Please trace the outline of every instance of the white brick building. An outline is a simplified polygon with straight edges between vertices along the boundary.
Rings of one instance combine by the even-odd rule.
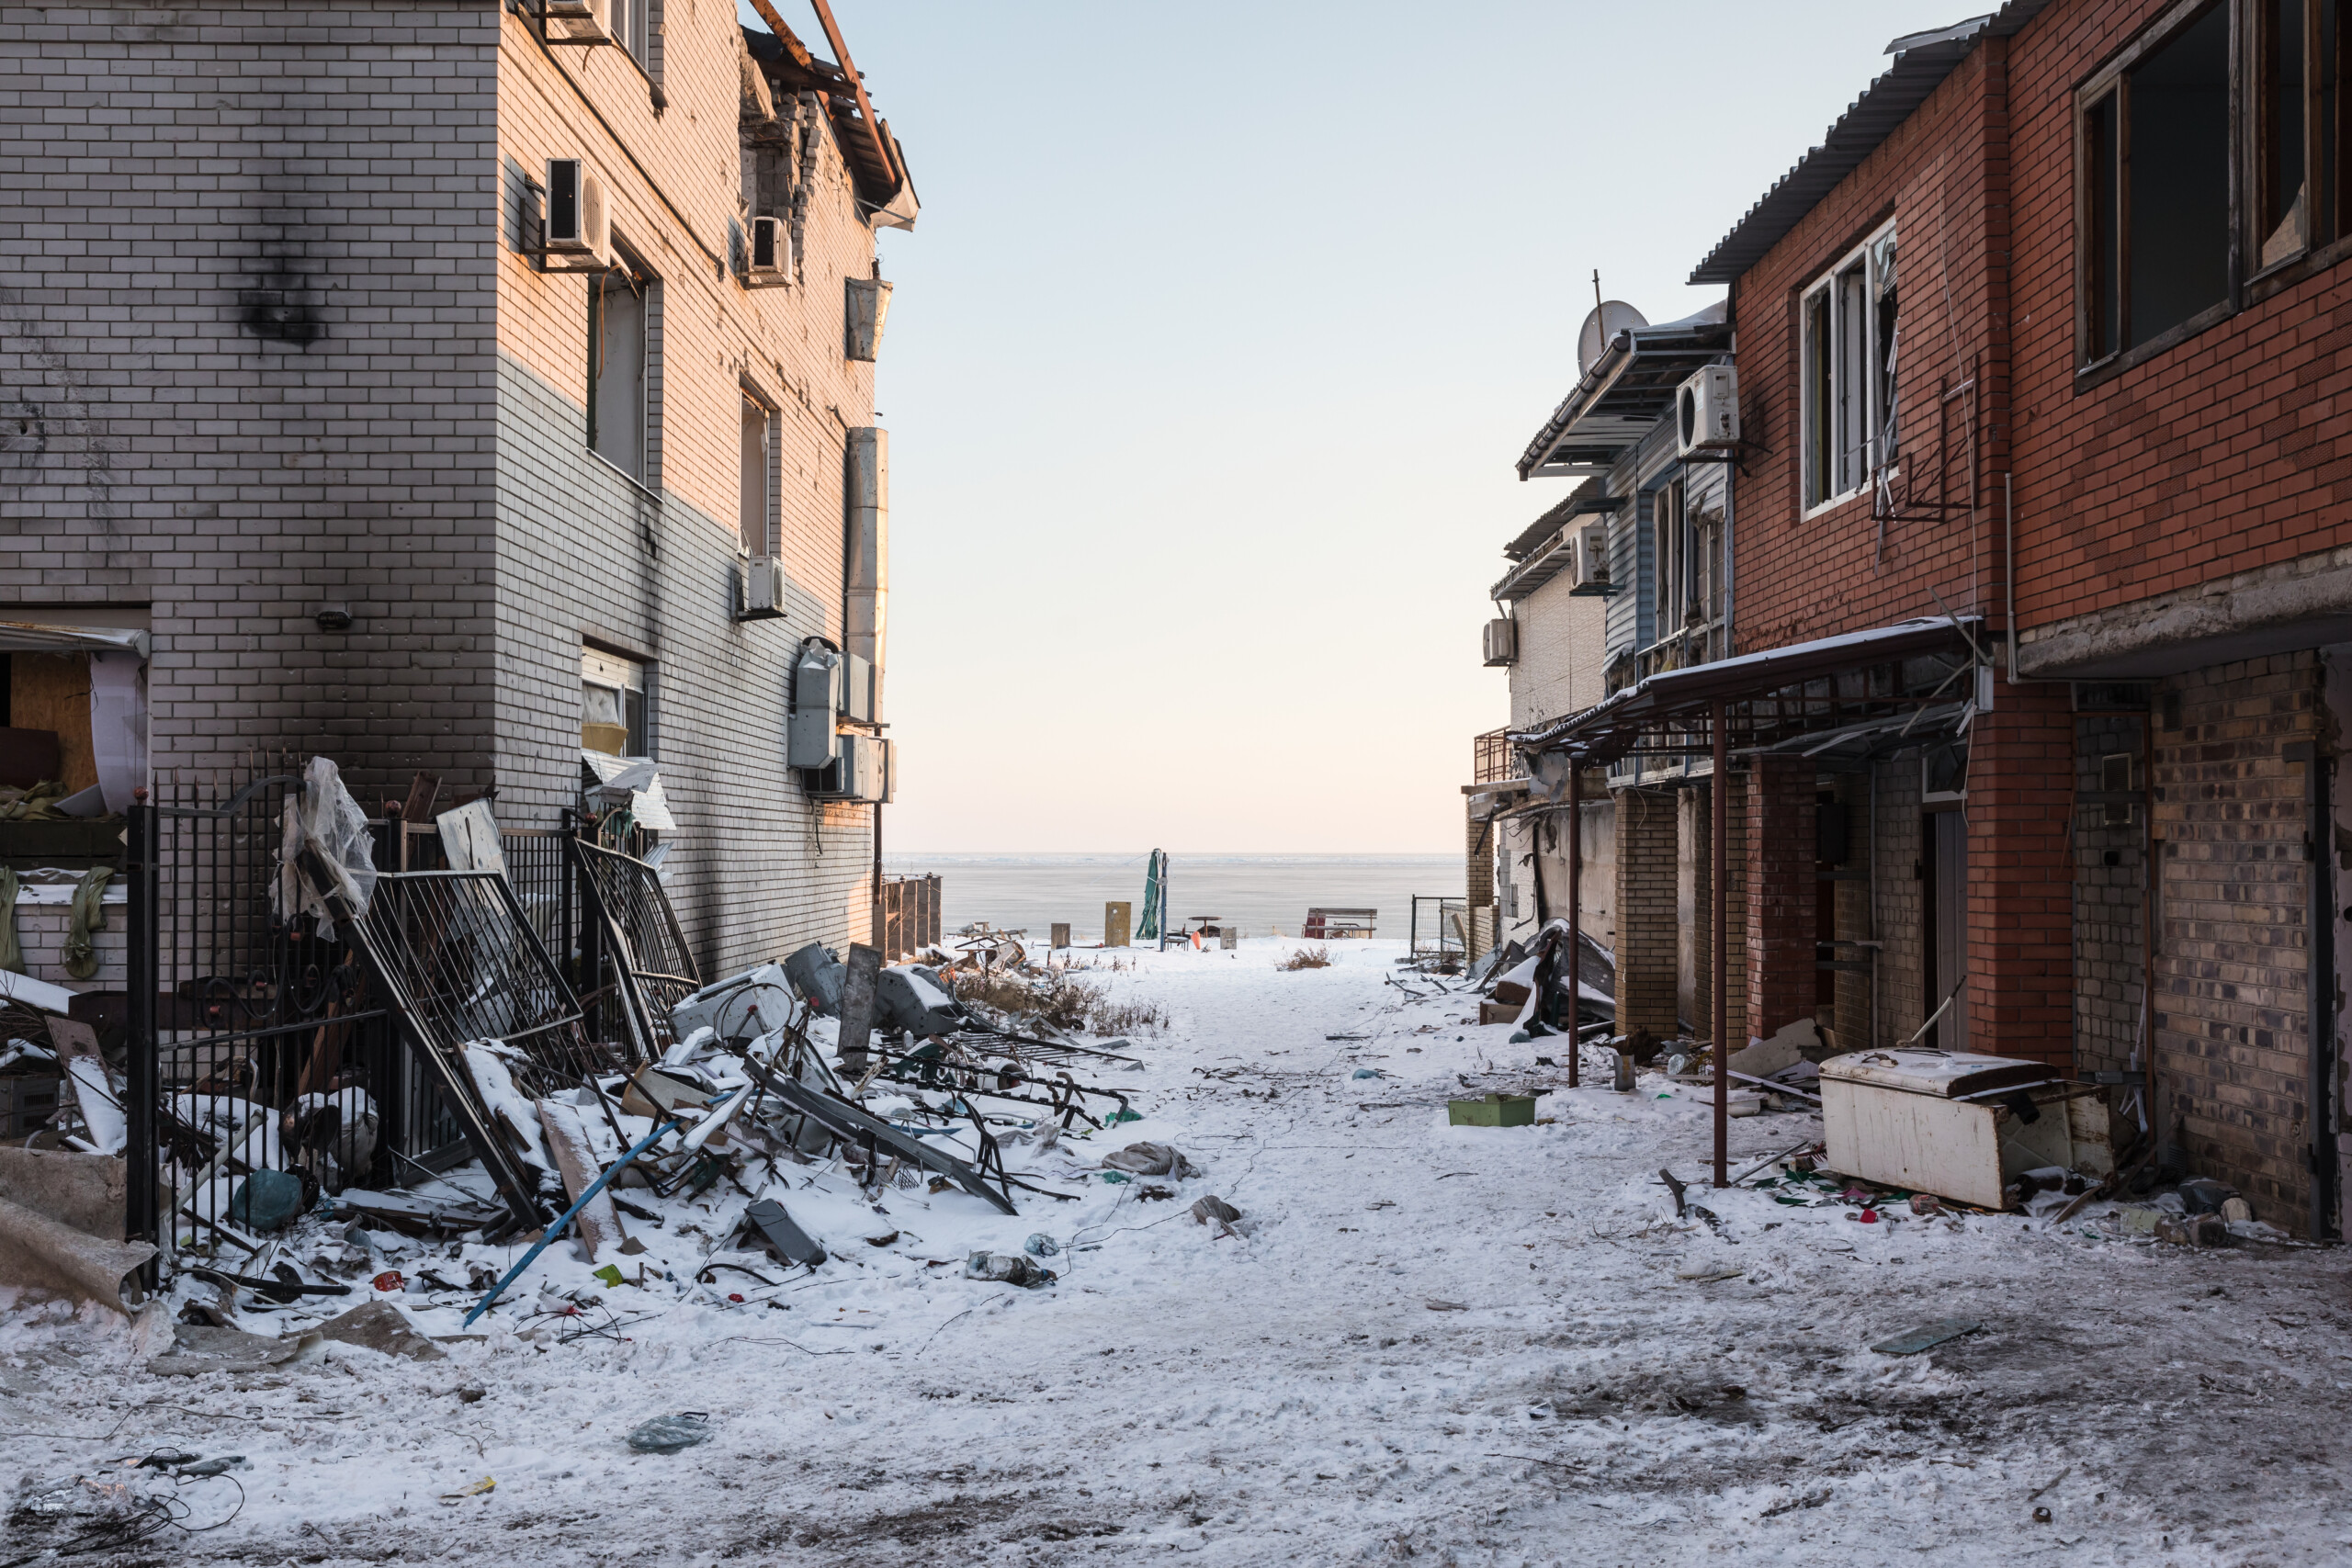
[[[810,940],[864,939],[871,918],[879,807],[812,800],[783,751],[793,655],[804,636],[879,637],[879,592],[857,603],[873,626],[849,625],[848,523],[882,526],[886,479],[852,519],[847,453],[873,426],[873,365],[848,357],[849,281],[876,277],[875,229],[913,218],[904,164],[853,80],[796,42],[746,44],[729,6],[628,0],[615,8],[616,43],[553,43],[524,8],[443,0],[394,5],[316,2],[172,6],[0,5],[0,619],[131,627],[148,634],[144,728],[153,782],[167,799],[209,798],[273,755],[334,755],[363,802],[403,795],[417,769],[442,775],[442,797],[492,787],[503,820],[543,827],[577,796],[582,743],[654,756],[678,824],[667,877],[700,962],[720,971]],[[614,271],[547,270],[538,254],[549,158],[580,158],[608,200]],[[794,242],[779,287],[748,287],[746,237],[757,214],[781,218]],[[741,620],[741,568],[750,555],[782,559],[784,618]]]

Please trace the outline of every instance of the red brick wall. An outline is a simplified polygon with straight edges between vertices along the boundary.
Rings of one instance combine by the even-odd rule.
[[[1808,759],[1766,755],[1755,757],[1747,792],[1747,931],[1748,990],[1747,1018],[1753,1033],[1766,1036],[1796,1019],[1814,1015],[1816,983],[1815,765]]]
[[[2342,264],[2301,282],[2094,389],[2075,392],[2075,171],[2071,122],[2074,85],[2165,8],[2159,0],[2060,0],[2014,40],[2015,481],[2019,624],[2032,626],[2352,542],[2352,273]]]
[[[2067,834],[2075,791],[2075,742],[2074,716],[2067,687],[2035,685],[2000,689],[1995,711],[1973,721],[1968,801],[1969,1048],[1989,1054],[2028,1057],[2071,1068],[2073,1055],[2073,880]]]

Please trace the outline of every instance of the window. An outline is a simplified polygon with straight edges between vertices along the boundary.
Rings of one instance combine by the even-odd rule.
[[[2343,237],[2346,126],[2339,86],[2346,66],[2343,0],[2252,0],[2246,33],[2249,120],[2245,136],[2249,271],[2254,276],[2295,258],[2315,245]]]
[[[582,703],[581,723],[582,749],[616,756],[639,757],[650,756],[647,717],[647,667],[642,663],[592,649],[583,649],[582,665]]]
[[[741,491],[739,525],[743,550],[754,556],[769,554],[771,512],[770,496],[771,455],[770,412],[747,393],[741,397]]]
[[[1803,387],[1802,407],[1805,504],[1815,507],[1857,493],[1894,457],[1897,311],[1895,231],[1891,225],[1840,261],[1803,297],[1801,307]]]
[[[1710,515],[1693,505],[1685,482],[1678,480],[1661,489],[1652,499],[1651,520],[1656,578],[1656,619],[1654,641],[1661,642],[1708,625],[1720,617],[1719,516]],[[1707,650],[1694,643],[1692,657],[1707,657]]]
[[[650,17],[652,0],[611,0],[610,27],[614,39],[642,65],[650,62]]]
[[[638,285],[624,269],[595,274],[589,286],[588,346],[589,350],[588,446],[633,479],[646,482],[648,443],[647,367],[649,355],[648,301],[651,285]]]
[[[2229,10],[2217,4],[2156,39],[2094,90],[2082,115],[2085,358],[2093,362],[2151,341],[2227,300],[2229,282]]]

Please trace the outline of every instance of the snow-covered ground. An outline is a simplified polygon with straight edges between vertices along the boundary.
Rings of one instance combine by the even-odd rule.
[[[163,1449],[244,1459],[223,1477],[169,1483],[188,1528],[71,1562],[934,1564],[1187,1559],[1214,1563],[2063,1562],[2236,1565],[2352,1562],[2345,1448],[2352,1375],[2342,1251],[2253,1245],[2209,1254],[2008,1215],[1858,1223],[1856,1208],[1706,1190],[1708,1108],[1646,1075],[1635,1094],[1553,1089],[1533,1128],[1449,1128],[1449,1096],[1562,1082],[1557,1039],[1514,1046],[1461,995],[1408,996],[1394,943],[1334,944],[1331,968],[1278,971],[1295,942],[1255,941],[1235,953],[1138,953],[1107,983],[1167,1007],[1172,1027],[1136,1042],[1148,1069],[1115,1077],[1147,1119],[1048,1149],[1010,1146],[1013,1168],[1083,1200],[1026,1196],[1012,1219],[959,1192],[891,1190],[876,1214],[842,1178],[797,1169],[781,1197],[837,1258],[813,1274],[718,1251],[749,1199],[722,1183],[620,1262],[639,1285],[602,1286],[560,1246],[480,1341],[423,1364],[348,1349],[259,1373],[155,1376],[115,1315],[0,1303],[0,1483],[123,1475],[110,1461]],[[1206,1172],[1160,1201],[1085,1168],[1136,1138],[1172,1142]],[[1058,1238],[1058,1283],[1033,1291],[964,1279],[967,1249],[1018,1247],[1038,1230]],[[634,1453],[624,1439],[649,1416],[707,1411],[709,1440],[673,1455]],[[1818,1134],[1814,1118],[1784,1113],[1732,1123],[1739,1165]],[[1905,1328],[1961,1316],[1984,1330],[1906,1359],[1867,1348]],[[0,1535],[0,1564],[41,1562],[64,1533],[22,1510]],[[454,1332],[467,1293],[426,1287],[394,1297],[429,1334]],[[454,1280],[504,1248],[455,1259],[412,1244],[384,1266]],[[1221,1235],[1188,1212],[1207,1192],[1240,1209],[1243,1235]],[[1677,1223],[1663,1165],[1716,1217]],[[703,1257],[737,1259],[776,1285],[729,1269],[691,1283]],[[540,1283],[602,1301],[573,1318]],[[258,1334],[297,1327],[292,1314],[243,1319]]]

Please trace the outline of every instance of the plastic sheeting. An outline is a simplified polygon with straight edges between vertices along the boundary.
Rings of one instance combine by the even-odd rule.
[[[303,789],[298,802],[289,800],[277,900],[280,916],[306,914],[316,916],[321,940],[335,938],[326,897],[296,872],[295,859],[301,848],[312,851],[325,868],[332,886],[326,890],[346,902],[355,916],[365,916],[377,882],[372,837],[365,813],[343,784],[336,765],[327,758],[314,757],[305,769]]]

